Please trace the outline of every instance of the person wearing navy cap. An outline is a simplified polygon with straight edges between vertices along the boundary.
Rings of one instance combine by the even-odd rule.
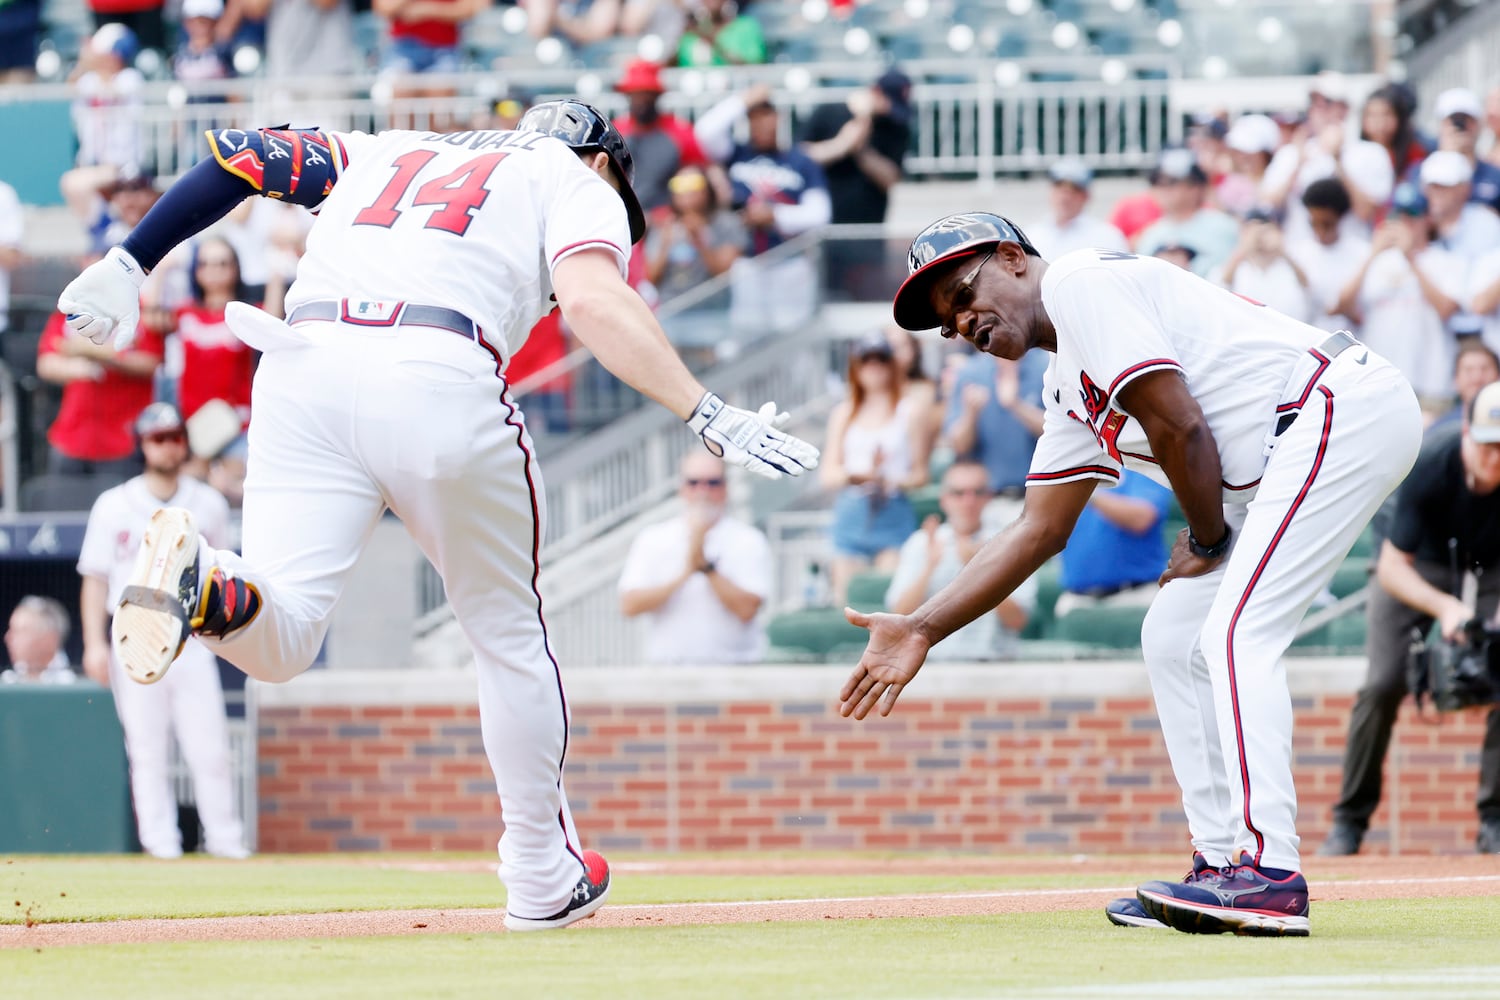
[[[1056,257],[1073,250],[1092,246],[1118,250],[1129,249],[1125,237],[1116,227],[1086,213],[1093,176],[1091,168],[1080,158],[1066,157],[1054,161],[1048,169],[1048,177],[1051,182],[1048,199],[1049,210],[1048,217],[1026,227],[1036,245],[1046,258]]]

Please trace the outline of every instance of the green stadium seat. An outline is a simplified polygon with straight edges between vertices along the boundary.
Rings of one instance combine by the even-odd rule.
[[[810,608],[784,612],[773,616],[767,624],[767,637],[771,647],[811,659],[825,660],[842,647],[863,647],[867,636],[865,630],[849,624],[839,608]]]
[[[942,515],[939,505],[939,499],[942,487],[936,481],[909,493],[908,498],[913,507],[918,525],[922,523],[928,515],[933,514]]]
[[[885,599],[893,574],[873,571],[857,573],[850,580],[846,597],[849,605],[862,611],[885,610]]]
[[[1037,588],[1036,606],[1020,636],[1025,640],[1042,640],[1049,634],[1054,622],[1054,612],[1057,600],[1062,591],[1061,578],[1061,561],[1057,557],[1048,561],[1036,574]]]
[[[1057,619],[1047,637],[1091,646],[1125,650],[1138,650],[1141,644],[1141,626],[1148,608],[1143,607],[1104,607],[1078,608]]]
[[[1349,558],[1358,558],[1373,559],[1375,555],[1375,540],[1373,527],[1367,525],[1351,550]]]
[[[1372,566],[1367,558],[1351,557],[1345,560],[1336,572],[1330,584],[1330,589],[1334,596],[1341,599],[1360,590],[1370,581]]]
[[[1361,609],[1334,620],[1295,640],[1291,647],[1292,655],[1360,655],[1365,649],[1366,621],[1365,612]]]

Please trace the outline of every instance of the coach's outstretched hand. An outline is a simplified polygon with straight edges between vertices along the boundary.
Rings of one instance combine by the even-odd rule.
[[[820,453],[813,445],[779,430],[791,417],[787,412],[778,413],[774,402],[768,402],[756,413],[730,406],[714,393],[707,391],[686,422],[703,440],[708,450],[728,463],[738,465],[772,481],[787,476],[796,476],[817,466]]]
[[[865,614],[846,607],[845,614],[849,623],[868,629],[870,636],[860,661],[840,692],[840,715],[863,720],[878,703],[880,716],[889,716],[906,684],[912,680],[923,665],[930,645],[911,616],[883,613]]]
[[[64,315],[69,329],[102,346],[113,334],[115,349],[124,350],[134,341],[140,317],[140,289],[147,275],[131,255],[119,247],[114,247],[100,260],[91,265],[67,285],[59,297],[58,308]]]

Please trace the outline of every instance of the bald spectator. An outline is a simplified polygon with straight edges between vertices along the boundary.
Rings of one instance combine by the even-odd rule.
[[[1128,250],[1125,236],[1115,226],[1086,214],[1094,174],[1088,165],[1077,158],[1063,158],[1053,162],[1049,170],[1048,216],[1027,227],[1026,232],[1031,236],[1033,244],[1049,261],[1073,250],[1092,247],[1116,250]]]
[[[52,598],[32,595],[23,598],[12,612],[4,641],[10,667],[0,674],[0,684],[42,683],[47,684],[73,684],[79,677],[71,668],[63,647],[70,629],[69,615],[61,603]]]
[[[724,664],[757,662],[765,652],[765,631],[757,616],[770,592],[773,566],[769,544],[763,532],[727,514],[728,486],[724,461],[699,449],[687,453],[681,462],[678,495],[681,510],[675,518],[646,528],[634,538],[618,585],[622,613],[628,617],[647,616],[645,662],[664,664]]]
[[[1189,246],[1194,252],[1190,269],[1200,275],[1207,275],[1225,262],[1239,240],[1239,227],[1231,216],[1207,205],[1208,177],[1188,149],[1170,149],[1163,152],[1155,169],[1152,182],[1163,211],[1163,217],[1146,229],[1137,240],[1137,248],[1143,253],[1155,255],[1164,247]]]
[[[1297,128],[1294,138],[1275,153],[1262,182],[1261,201],[1281,212],[1287,236],[1296,240],[1309,235],[1306,215],[1300,198],[1312,181],[1336,176],[1350,193],[1352,209],[1341,224],[1353,231],[1367,235],[1381,208],[1390,200],[1396,177],[1390,154],[1377,142],[1349,138],[1346,125],[1349,109],[1348,85],[1341,74],[1325,71],[1315,77],[1309,93],[1309,103],[1304,123]]]

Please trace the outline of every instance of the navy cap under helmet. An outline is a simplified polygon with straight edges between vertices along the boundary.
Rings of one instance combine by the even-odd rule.
[[[991,213],[976,212],[950,215],[930,225],[912,241],[908,253],[908,276],[896,294],[893,304],[894,319],[902,328],[915,331],[928,329],[942,325],[929,299],[935,271],[939,265],[977,253],[1005,241],[1018,243],[1028,255],[1041,256],[1021,229],[1008,219]]]
[[[645,234],[646,226],[643,210],[633,189],[634,173],[633,159],[623,137],[607,117],[590,105],[578,101],[564,100],[536,104],[517,121],[516,130],[541,132],[557,138],[577,152],[602,151],[609,155],[611,167],[620,186],[620,194],[626,206],[632,243],[639,242]]]

